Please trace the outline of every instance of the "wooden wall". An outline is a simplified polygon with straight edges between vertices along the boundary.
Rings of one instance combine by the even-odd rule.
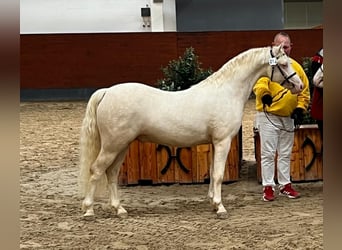
[[[225,32],[198,32],[180,33],[174,32],[152,33],[78,34],[26,34],[20,36],[21,48],[21,75],[21,89],[44,89],[55,88],[59,89],[76,88],[95,88],[111,86],[116,83],[131,81],[136,81],[151,85],[156,85],[158,79],[163,77],[161,67],[165,67],[171,59],[176,59],[183,54],[186,48],[192,46],[198,56],[203,68],[211,68],[215,71],[230,59],[246,49],[270,45],[274,35],[277,31],[229,31]],[[311,30],[287,30],[291,37],[294,44],[291,56],[300,62],[303,57],[311,56],[323,46],[323,29],[313,29]]]
[[[317,124],[308,124],[306,125],[301,125],[300,128],[295,130],[294,138],[294,142],[292,150],[291,161],[291,181],[310,181],[323,180],[323,153],[322,140]],[[262,183],[261,170],[261,154],[260,137],[259,132],[255,130],[254,138],[255,146],[255,151],[257,166],[257,180]],[[277,179],[277,169],[275,169],[275,174],[274,178]],[[275,161],[275,166],[277,166],[277,155]]]
[[[210,166],[212,159],[213,149],[212,144],[205,144],[194,146],[190,148],[185,147],[181,148],[164,146],[153,143],[142,143],[135,140],[130,146],[119,175],[119,185],[134,185],[138,184],[145,185],[157,184],[188,183],[209,183],[210,179]],[[223,180],[224,183],[236,181],[240,180],[240,172],[241,160],[240,149],[241,147],[239,137],[240,133],[233,138],[228,156],[226,160],[225,169]]]

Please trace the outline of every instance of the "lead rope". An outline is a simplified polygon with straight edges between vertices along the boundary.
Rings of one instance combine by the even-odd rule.
[[[283,126],[283,127],[280,127],[275,124],[269,117],[268,112],[267,113],[266,108],[264,104],[263,111],[268,121],[276,128],[283,131],[291,133],[294,133],[296,129],[296,127],[292,130],[288,130],[284,128],[285,127],[282,121],[280,120]]]

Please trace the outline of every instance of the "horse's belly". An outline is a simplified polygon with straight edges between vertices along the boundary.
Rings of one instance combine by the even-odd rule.
[[[144,142],[151,142],[159,144],[167,145],[171,146],[186,147],[202,144],[207,143],[209,143],[209,139],[205,136],[198,134],[176,134],[172,132],[164,132],[162,133],[144,134],[137,137],[138,140]]]

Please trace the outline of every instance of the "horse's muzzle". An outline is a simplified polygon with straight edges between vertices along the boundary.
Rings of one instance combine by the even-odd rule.
[[[292,83],[293,87],[291,88],[290,89],[290,90],[292,94],[296,94],[300,93],[303,89],[303,85],[304,87],[303,83],[301,83],[297,85],[293,84]]]

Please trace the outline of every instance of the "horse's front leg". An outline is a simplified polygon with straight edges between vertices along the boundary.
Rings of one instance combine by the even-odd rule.
[[[222,218],[227,216],[227,212],[224,206],[223,205],[221,196],[222,190],[222,183],[224,175],[226,159],[227,159],[229,148],[230,150],[230,139],[229,142],[225,141],[214,145],[215,149],[214,154],[214,164],[212,167],[212,181],[211,179],[212,185],[212,191],[209,190],[209,192],[212,192],[212,205],[213,205],[218,217]]]

